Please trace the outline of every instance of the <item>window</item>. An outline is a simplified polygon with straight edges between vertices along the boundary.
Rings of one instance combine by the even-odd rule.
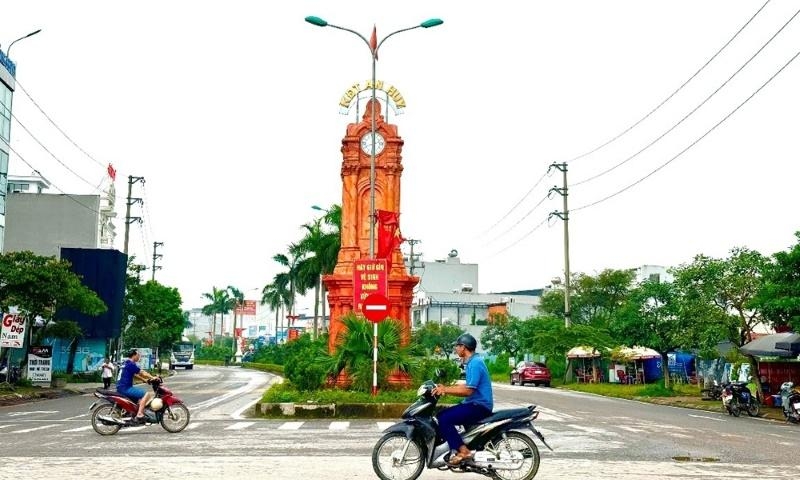
[[[11,110],[11,102],[12,98],[10,89],[4,84],[0,82],[0,137],[7,142],[10,140]]]
[[[653,273],[655,274],[650,274],[648,278],[650,282],[656,283],[660,283],[660,274],[658,273]]]

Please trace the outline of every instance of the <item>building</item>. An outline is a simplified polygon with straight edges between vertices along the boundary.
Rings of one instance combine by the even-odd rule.
[[[643,265],[634,269],[635,275],[635,281],[637,284],[648,280],[657,282],[658,283],[671,283],[674,279],[672,275],[668,272],[666,267],[655,265]]]
[[[479,270],[477,264],[461,263],[456,250],[451,250],[446,259],[437,260],[413,266],[413,273],[420,276],[419,286],[415,294],[411,315],[412,327],[416,328],[428,322],[447,323],[462,327],[474,334],[478,333],[489,318],[489,313],[504,313],[522,319],[526,319],[536,315],[543,290],[539,289],[507,292],[479,293],[478,288]]]
[[[0,252],[4,251],[4,237],[6,222],[6,203],[7,179],[9,163],[11,115],[13,92],[15,88],[15,64],[0,49]]]
[[[28,250],[38,255],[59,257],[61,247],[112,249],[116,236],[115,227],[112,220],[117,215],[114,211],[114,187],[112,181],[103,195],[80,195],[43,193],[51,185],[45,178],[37,176],[12,176],[7,176],[7,185],[4,191],[5,213],[4,217],[5,231],[4,251],[21,251]]]

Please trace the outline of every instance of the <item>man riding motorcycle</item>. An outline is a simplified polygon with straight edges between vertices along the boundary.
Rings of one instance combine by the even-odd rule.
[[[476,422],[492,414],[493,402],[491,379],[487,368],[482,358],[474,353],[477,347],[477,341],[471,334],[465,333],[456,339],[455,351],[465,365],[466,383],[446,386],[439,384],[431,391],[435,395],[450,394],[467,398],[461,403],[443,410],[437,415],[440,431],[445,438],[451,450],[457,451],[449,460],[450,465],[457,465],[472,458],[473,454],[465,444],[456,429],[456,425],[468,425]]]
[[[152,390],[145,391],[142,387],[133,386],[133,379],[136,378],[144,382],[149,382],[154,379],[158,378],[141,369],[137,364],[141,356],[135,348],[128,352],[127,359],[122,368],[120,376],[116,386],[118,392],[130,398],[138,403],[138,411],[137,416],[131,420],[136,423],[144,423],[144,410],[146,405],[155,394]]]

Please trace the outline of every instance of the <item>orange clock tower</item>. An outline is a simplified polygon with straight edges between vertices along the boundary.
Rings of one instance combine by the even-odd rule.
[[[341,244],[334,273],[322,277],[327,290],[330,310],[329,351],[334,351],[337,337],[343,328],[342,317],[354,310],[353,299],[353,276],[354,260],[369,258],[370,220],[370,187],[372,105],[371,99],[364,109],[364,115],[359,123],[348,124],[341,150],[343,157],[341,170],[342,186],[342,211]],[[397,133],[397,126],[385,122],[379,100],[374,110],[376,115],[375,158],[375,209],[400,213],[401,176],[402,172],[401,151],[404,142]],[[419,277],[409,275],[398,244],[391,253],[390,260],[391,264],[388,277],[388,298],[391,304],[389,318],[399,321],[403,327],[403,340],[408,343],[410,332],[410,310],[413,298],[413,287],[419,282]]]

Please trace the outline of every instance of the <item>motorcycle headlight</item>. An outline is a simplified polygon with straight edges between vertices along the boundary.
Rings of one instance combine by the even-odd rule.
[[[153,411],[157,411],[163,408],[163,401],[159,398],[154,398],[150,403],[150,407]]]

